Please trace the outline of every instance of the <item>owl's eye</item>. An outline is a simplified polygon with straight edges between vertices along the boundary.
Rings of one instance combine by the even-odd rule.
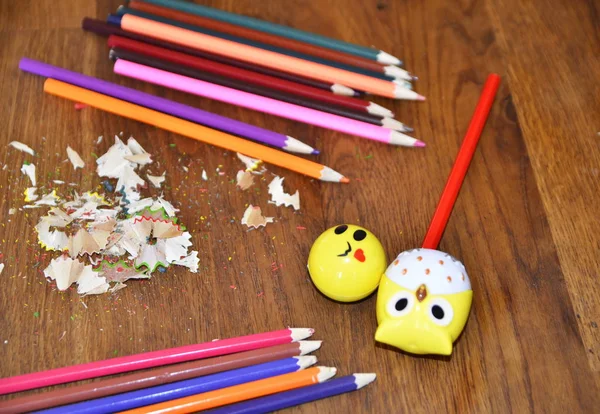
[[[348,226],[346,225],[339,225],[341,226],[337,226],[334,231],[337,235],[343,234],[348,228]]]
[[[446,300],[442,298],[435,298],[430,301],[429,306],[429,315],[431,320],[438,325],[442,326],[446,326],[450,324],[453,318],[453,309],[450,303]]]
[[[387,305],[387,311],[390,316],[395,317],[403,316],[409,313],[412,309],[414,305],[414,295],[412,295],[408,292],[399,292],[390,299]]]

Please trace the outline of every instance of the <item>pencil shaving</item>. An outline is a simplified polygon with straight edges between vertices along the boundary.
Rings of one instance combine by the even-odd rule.
[[[34,202],[35,205],[39,206],[43,205],[52,206],[56,206],[58,201],[60,200],[60,197],[56,194],[56,190],[54,190],[50,193],[45,195],[40,199]]]
[[[300,198],[299,191],[297,191],[292,195],[285,192],[283,188],[283,182],[284,178],[277,176],[271,181],[268,187],[268,192],[271,196],[271,201],[269,201],[277,206],[293,207],[295,211],[300,209]]]
[[[66,150],[67,152],[68,158],[72,164],[75,170],[78,168],[83,168],[85,164],[85,163],[76,151],[74,150],[69,146],[68,145]]]
[[[273,222],[273,217],[265,217],[262,215],[261,208],[257,206],[249,205],[244,214],[242,218],[241,223],[251,228],[257,228],[266,226],[266,224]]]
[[[36,176],[36,168],[34,164],[28,163],[24,163],[21,168],[21,172],[29,177],[33,187],[37,187]]]
[[[117,288],[116,286],[111,289],[112,292],[119,290],[125,287],[123,283],[131,279],[147,279],[151,276],[130,266],[123,261],[119,261],[113,265],[105,261],[103,261],[101,268],[102,276],[105,277],[107,282],[114,282],[122,285]]]
[[[105,293],[110,286],[106,283],[106,279],[93,271],[92,266],[83,264],[78,260],[63,256],[52,260],[47,268],[43,271],[46,278],[55,281],[58,289],[62,291],[66,290],[74,283],[78,283],[77,291],[80,295],[97,294]]]
[[[238,153],[236,154],[239,160],[243,162],[246,167],[246,171],[249,171],[257,175],[262,175],[266,170],[263,165],[263,161],[258,159],[252,158],[248,156]]]
[[[31,202],[36,200],[40,197],[36,194],[37,188],[35,187],[28,187],[24,192],[24,201],[27,202]]]
[[[115,135],[115,144],[108,149],[107,153],[97,159],[97,172],[100,177],[117,178],[118,180],[115,190],[124,194],[126,202],[136,201],[141,198],[137,187],[144,187],[146,183],[135,171],[139,164],[126,159],[134,155],[144,154],[145,152],[141,146],[131,137],[126,145]]]
[[[148,179],[155,188],[160,188],[162,184],[165,180],[166,178],[165,176],[166,172],[163,173],[163,174],[159,176],[155,176],[148,174],[147,173],[147,177]]]
[[[140,165],[144,165],[152,163],[152,160],[150,154],[146,153],[141,153],[143,154],[137,154],[129,156],[126,156],[125,159],[129,161]]]
[[[34,150],[25,144],[22,143],[18,141],[11,141],[8,145],[18,150],[29,154],[33,156],[35,154]]]
[[[46,251],[60,251],[62,256],[52,260],[44,272],[47,278],[56,281],[59,290],[64,290],[76,282],[79,295],[98,294],[121,290],[127,286],[124,282],[131,279],[142,279],[151,277],[151,273],[160,267],[162,271],[172,265],[185,266],[192,272],[198,272],[199,259],[197,251],[190,251],[192,235],[179,224],[176,214],[179,210],[161,196],[142,198],[137,193],[144,182],[137,174],[136,169],[152,158],[135,139],[131,138],[125,144],[116,136],[115,143],[97,160],[98,175],[119,180],[116,187],[123,195],[108,200],[105,195],[90,191],[82,194],[74,193],[71,200],[61,201],[55,190],[39,198],[36,187],[29,187],[24,192],[26,202],[34,202],[22,208],[39,208],[46,205],[50,207],[46,215],[41,217],[35,228],[38,236],[38,242]],[[149,181],[159,188],[166,175],[166,171],[160,177],[149,176]],[[30,177],[35,174],[35,167],[25,162],[23,169]],[[107,180],[105,187],[109,192],[114,189]],[[86,266],[80,259],[90,263]]]
[[[151,211],[157,211],[163,209],[169,217],[174,217],[179,210],[175,208],[172,204],[161,197],[157,197],[157,199],[149,198],[142,199],[136,202],[131,203],[127,206],[127,210],[129,214],[134,214],[147,209]]]
[[[242,190],[246,190],[250,188],[253,184],[254,182],[254,178],[251,172],[249,171],[239,170],[236,176],[236,181],[237,181],[236,185]]]

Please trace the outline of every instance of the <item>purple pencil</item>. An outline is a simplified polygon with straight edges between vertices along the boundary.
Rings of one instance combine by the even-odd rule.
[[[207,411],[206,414],[258,414],[267,413],[283,409],[345,393],[355,391],[367,385],[375,380],[376,375],[371,373],[357,373],[351,375],[317,384],[259,398],[246,401]]]
[[[75,72],[27,58],[22,58],[19,63],[19,68],[23,71],[58,80],[90,90],[117,98],[197,123],[269,145],[291,152],[306,154],[316,154],[320,152],[295,138],[258,127],[166,99]]]

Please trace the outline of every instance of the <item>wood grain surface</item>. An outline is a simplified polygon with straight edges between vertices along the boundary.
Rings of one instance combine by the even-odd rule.
[[[595,412],[600,402],[600,284],[600,206],[598,188],[600,173],[600,47],[597,1],[524,1],[514,0],[454,1],[330,0],[325,8],[321,0],[209,1],[205,4],[386,50],[405,59],[406,68],[420,76],[415,88],[429,99],[424,104],[375,99],[396,112],[398,119],[417,129],[414,135],[428,143],[426,150],[395,148],[114,76],[104,39],[82,31],[79,26],[83,16],[103,18],[118,7],[120,1],[0,1],[0,164],[0,239],[0,262],[6,266],[0,277],[0,371],[2,377],[125,355],[292,326],[316,328],[315,338],[326,341],[318,354],[320,364],[338,367],[339,376],[355,372],[377,372],[377,382],[363,391],[288,410],[297,413],[504,412]],[[168,173],[164,195],[181,209],[180,218],[188,226],[202,261],[198,275],[174,268],[147,281],[134,282],[114,295],[79,298],[75,291],[57,292],[44,279],[42,270],[54,256],[37,247],[34,227],[42,211],[24,210],[8,216],[9,208],[21,208],[28,181],[18,170],[28,156],[6,146],[14,139],[34,147],[39,184],[48,187],[54,179],[77,183],[76,191],[100,188],[93,154],[102,154],[120,132],[133,136],[159,161],[149,167],[154,174]],[[413,357],[374,343],[375,296],[355,304],[336,304],[316,292],[306,271],[306,260],[312,242],[325,228],[345,222],[363,225],[379,236],[389,257],[420,244],[488,72],[498,72],[504,80],[440,248],[462,259],[469,272],[475,293],[472,314],[451,358]],[[354,179],[349,185],[320,183],[275,167],[251,190],[243,193],[231,182],[242,165],[232,153],[92,109],[75,110],[72,103],[42,93],[43,79],[19,72],[18,60],[25,55],[292,135],[322,150],[318,160]],[[284,176],[286,189],[301,191],[301,211],[270,206],[266,187],[273,174]],[[260,205],[276,222],[259,231],[248,231],[239,221],[247,204]],[[74,172],[65,155],[69,144],[86,160],[86,168]],[[200,180],[204,168],[210,180]]]

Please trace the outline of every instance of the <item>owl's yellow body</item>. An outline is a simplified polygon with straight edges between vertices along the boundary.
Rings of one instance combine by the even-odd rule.
[[[377,315],[378,327],[375,337],[376,341],[388,344],[409,353],[451,355],[454,343],[464,328],[471,308],[473,294],[468,276],[462,264],[450,255],[435,250],[423,249],[416,249],[401,253],[387,269],[380,282],[377,300]]]

